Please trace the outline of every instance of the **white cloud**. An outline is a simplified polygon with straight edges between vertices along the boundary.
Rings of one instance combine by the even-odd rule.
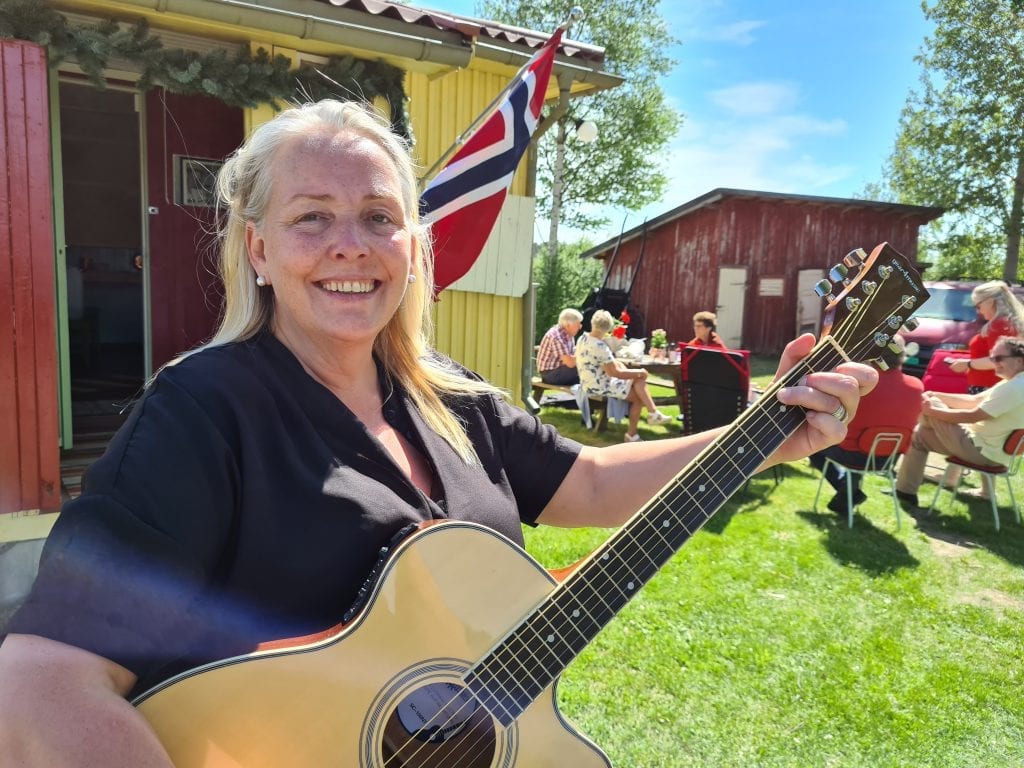
[[[712,41],[729,43],[741,46],[750,46],[756,39],[752,33],[756,30],[766,25],[766,21],[758,20],[745,20],[711,28],[706,31],[697,33],[696,37]]]
[[[712,91],[708,95],[711,103],[730,113],[737,115],[762,115],[775,113],[795,107],[800,99],[798,86],[794,83],[782,82],[747,82]]]

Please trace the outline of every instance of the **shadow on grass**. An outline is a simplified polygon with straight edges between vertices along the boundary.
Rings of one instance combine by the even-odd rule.
[[[960,495],[952,502],[948,493],[944,491],[940,496],[935,510],[930,515],[924,510],[914,515],[920,530],[930,537],[963,547],[984,548],[1013,565],[1024,566],[1024,527],[1016,522],[1012,510],[1005,505],[999,508],[1001,529],[996,532],[991,507],[989,501],[974,499],[966,500]],[[921,495],[921,499],[930,502],[933,488],[929,487]]]
[[[871,522],[859,514],[855,515],[853,528],[848,528],[846,520],[830,512],[825,513],[802,510],[796,513],[825,534],[824,547],[837,562],[858,568],[867,573],[876,576],[890,574],[901,569],[917,567],[920,563],[901,540],[871,524]]]

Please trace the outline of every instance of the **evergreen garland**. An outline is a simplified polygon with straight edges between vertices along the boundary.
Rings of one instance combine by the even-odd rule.
[[[233,54],[221,49],[205,53],[165,48],[159,38],[151,34],[147,20],[123,26],[111,18],[92,25],[75,25],[41,0],[0,0],[0,37],[27,40],[46,47],[51,68],[68,59],[74,60],[97,88],[105,88],[104,71],[111,60],[127,60],[140,67],[138,86],[142,91],[159,85],[176,94],[212,96],[234,107],[252,107],[284,101],[314,100],[327,97],[369,101],[382,96],[390,106],[393,131],[410,139],[402,70],[385,62],[361,60],[351,56],[331,57],[324,66],[303,65],[297,70],[291,70],[291,60],[281,54],[273,57],[262,47],[253,54],[243,45]]]

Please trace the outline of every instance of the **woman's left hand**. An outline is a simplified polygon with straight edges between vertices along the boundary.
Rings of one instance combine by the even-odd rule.
[[[857,363],[841,363],[834,371],[809,373],[801,380],[800,385],[781,388],[776,395],[781,403],[801,406],[807,410],[806,421],[779,448],[771,457],[772,462],[783,462],[803,458],[841,441],[846,435],[847,424],[856,414],[860,399],[874,388],[878,380],[877,371],[870,366]],[[806,334],[787,344],[780,361],[776,380],[809,354],[815,343],[813,335]],[[844,411],[846,419],[840,419]]]

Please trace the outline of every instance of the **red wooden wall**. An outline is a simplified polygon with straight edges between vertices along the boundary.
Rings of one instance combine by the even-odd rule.
[[[55,322],[55,288],[49,117],[46,56],[42,46],[11,40],[0,40],[0,105],[4,110],[0,130],[0,271],[0,307],[4,308],[0,325],[0,513],[29,509],[56,510],[60,501],[60,480]]]
[[[147,141],[148,205],[159,211],[149,216],[150,269],[153,364],[155,369],[182,352],[204,341],[211,335],[220,311],[222,295],[217,271],[213,208],[174,205],[174,155],[183,155],[202,158],[223,159],[241,143],[243,138],[243,111],[209,97],[173,95],[154,88],[147,93]]]
[[[929,219],[922,214],[910,214],[894,209],[864,205],[852,200],[844,204],[774,197],[728,196],[648,230],[646,250],[631,295],[631,304],[643,310],[647,330],[663,326],[672,340],[689,340],[692,336],[692,315],[699,310],[715,310],[720,267],[747,267],[748,273],[742,335],[744,348],[759,354],[777,354],[796,334],[797,276],[800,269],[828,269],[854,248],[861,247],[868,251],[885,240],[911,260],[916,260],[919,227]],[[609,287],[627,288],[640,251],[640,236],[622,244],[613,266]],[[758,288],[761,278],[782,278],[783,296],[758,296]]]

